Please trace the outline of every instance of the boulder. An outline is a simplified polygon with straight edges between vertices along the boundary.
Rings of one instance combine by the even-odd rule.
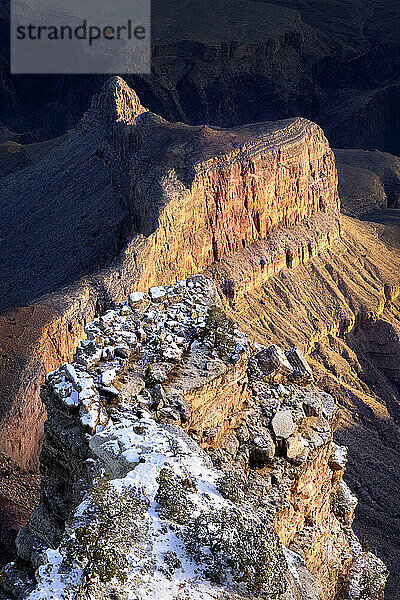
[[[143,302],[145,298],[145,294],[141,292],[134,292],[129,295],[129,303],[132,308],[138,308]]]
[[[322,415],[322,399],[319,394],[314,391],[314,392],[307,394],[303,399],[303,409],[306,417],[317,417]]]
[[[271,346],[263,350],[257,354],[258,363],[263,373],[268,377],[276,381],[280,381],[285,378],[293,372],[293,367],[289,362],[281,348],[275,345],[271,345]]]
[[[286,409],[284,410],[280,410],[277,412],[272,420],[272,427],[274,434],[276,438],[287,439],[295,432],[297,428],[295,423],[294,423],[292,414],[290,410]]]
[[[332,470],[337,471],[344,470],[347,462],[347,457],[348,451],[345,446],[340,446],[334,443],[332,445],[332,452],[331,456],[329,460],[329,466]]]
[[[291,461],[296,463],[300,460],[306,458],[308,454],[308,449],[309,445],[307,441],[301,436],[296,434],[289,437],[286,441],[286,458]]]
[[[275,457],[275,445],[271,435],[270,435],[268,431],[263,432],[251,441],[250,450],[250,463],[253,467],[260,468],[272,463]]]
[[[149,364],[147,368],[147,372],[146,374],[150,382],[153,382],[154,384],[163,383],[168,379],[168,372],[166,368],[156,363],[157,364]]]
[[[150,297],[153,302],[159,302],[164,299],[167,293],[165,287],[159,286],[158,287],[154,287],[150,288],[149,293]]]
[[[313,374],[311,369],[307,362],[303,353],[298,347],[294,347],[285,353],[286,357],[291,365],[293,369],[292,373],[290,375],[290,379],[298,384],[306,385],[314,381]]]

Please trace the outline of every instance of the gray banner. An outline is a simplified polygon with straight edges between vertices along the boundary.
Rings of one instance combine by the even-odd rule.
[[[150,0],[84,0],[69,0],[67,4],[64,0],[11,0],[11,73],[79,73],[83,74],[106,73],[150,73],[151,65],[151,17]]]

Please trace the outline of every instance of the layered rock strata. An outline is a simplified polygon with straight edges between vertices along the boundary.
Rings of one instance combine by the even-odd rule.
[[[318,256],[324,251],[335,247],[340,238],[340,225],[339,218],[335,215],[320,213],[305,220],[298,226],[277,231],[267,236],[264,240],[253,243],[247,248],[212,264],[205,272],[217,283],[223,294],[233,304],[243,296],[255,289],[267,283],[269,279],[286,270],[294,269],[299,265],[303,265],[309,262],[313,257]]]
[[[85,324],[112,303],[117,302],[135,289],[170,281],[206,266],[228,297],[233,288],[236,306],[230,308],[242,327],[263,343],[295,342],[319,361],[315,368],[322,383],[341,397],[348,411],[357,414],[363,384],[353,372],[357,360],[352,349],[338,338],[360,325],[368,327],[395,301],[399,289],[395,266],[399,264],[398,252],[369,227],[348,219],[341,219],[341,240],[337,239],[335,174],[331,165],[330,151],[319,129],[301,119],[281,124],[282,135],[274,133],[274,126],[268,124],[263,135],[261,124],[252,129],[252,136],[277,142],[278,150],[284,147],[282,165],[271,148],[266,160],[275,166],[278,179],[268,192],[269,171],[253,173],[252,154],[241,127],[229,133],[213,128],[191,128],[166,123],[143,109],[134,95],[119,78],[105,89],[70,139],[71,159],[78,145],[89,137],[91,151],[110,166],[113,184],[130,207],[129,228],[119,237],[123,242],[129,229],[143,228],[147,234],[134,237],[113,267],[26,307],[0,315],[2,347],[1,387],[4,399],[1,432],[4,451],[25,465],[37,466],[37,457],[43,433],[44,410],[39,397],[39,388],[46,372],[71,359],[76,343],[82,338]],[[270,224],[264,212],[265,245],[257,228],[257,202],[242,207],[244,214],[232,213],[245,236],[234,242],[235,254],[229,254],[230,237],[224,242],[220,224],[227,225],[223,211],[231,201],[225,179],[231,172],[223,163],[222,149],[232,159],[243,154],[251,170],[238,175],[236,162],[232,172],[237,185],[242,182],[248,200],[251,194],[248,179],[255,179],[254,190],[261,190],[272,205],[283,209],[284,221],[274,214]],[[296,167],[296,135],[289,136],[293,143],[285,148],[285,132],[298,128],[298,144],[312,145],[318,155],[309,173],[306,165]],[[185,175],[185,164],[199,165],[204,160],[208,164],[219,165],[223,176],[220,188],[215,185],[215,173],[204,187],[195,168],[189,176]],[[352,447],[351,480],[357,485],[357,469],[359,438],[351,416],[346,412],[348,432],[339,434]],[[380,404],[382,400],[363,396],[361,401],[367,424],[370,406],[379,413],[373,429],[382,417],[394,436],[388,410]],[[217,224],[206,221],[203,228],[196,212],[189,207],[195,193],[203,194]],[[57,143],[30,148],[31,170],[37,159],[44,160]],[[318,194],[332,185],[327,206],[316,215],[309,214],[318,204]],[[395,394],[385,382],[382,388],[389,412],[395,414]],[[166,157],[157,170],[151,147],[152,140],[165,151]],[[148,180],[137,182],[141,203],[135,205],[135,167]],[[300,204],[292,215],[286,210],[284,193]],[[369,494],[379,489],[380,466],[374,469],[374,485],[366,485]],[[214,440],[216,431],[206,432],[200,427],[200,444]],[[392,538],[397,524],[383,529],[392,549],[396,543]],[[296,192],[296,179],[302,172],[309,184],[301,184],[301,195]],[[220,264],[211,266],[207,262],[214,258],[213,234]],[[348,394],[349,382],[355,375],[356,395]],[[385,559],[394,561],[397,553],[385,550]],[[392,506],[397,494],[395,489],[385,504]],[[291,166],[283,184],[285,159]],[[152,163],[155,176],[153,183],[147,171]],[[292,226],[282,233],[279,228],[284,222]],[[144,200],[149,200],[147,211],[140,210]],[[387,510],[383,507],[376,516],[380,520]],[[344,384],[340,380],[342,367],[346,372]],[[322,340],[335,348],[320,347]],[[380,463],[385,462],[386,442]],[[299,149],[301,161],[308,158]],[[369,457],[364,457],[363,464],[370,465]],[[316,227],[322,235],[310,233]],[[155,135],[158,122],[160,126],[159,136]],[[292,225],[304,216],[306,221]],[[325,177],[317,175],[320,167]],[[191,217],[192,225],[183,223]],[[378,544],[381,534],[374,534]],[[254,261],[250,250],[258,256]]]
[[[0,317],[1,338],[4,342],[0,385],[5,398],[0,426],[0,448],[23,465],[37,466],[37,451],[42,435],[43,413],[38,393],[45,372],[72,358],[72,349],[81,338],[84,325],[104,308],[120,301],[133,290],[173,281],[205,269],[216,260],[221,260],[262,240],[283,228],[296,226],[317,214],[334,215],[338,212],[337,177],[333,154],[321,129],[305,119],[260,124],[226,130],[209,127],[190,127],[180,123],[169,123],[142,107],[135,93],[118,77],[107,83],[77,127],[61,139],[25,149],[30,158],[30,167],[1,181],[4,195],[13,197],[18,191],[21,205],[31,204],[32,189],[39,204],[41,188],[57,201],[59,186],[74,207],[82,205],[82,190],[88,186],[82,180],[83,170],[100,183],[102,202],[110,194],[119,199],[126,216],[116,233],[118,249],[128,240],[118,259],[111,267],[84,278],[59,292],[42,297],[31,306],[5,312]],[[311,254],[328,242],[302,238],[301,230],[297,235],[292,229],[288,235],[295,265],[297,254],[304,254],[305,244],[311,244]],[[35,184],[42,176],[45,161],[49,166],[50,177],[47,188]],[[21,415],[31,415],[38,428],[28,432]],[[96,199],[96,188],[90,191],[90,200]],[[26,276],[16,270],[13,279]],[[57,271],[58,283],[62,268]]]
[[[317,343],[321,343],[330,335],[344,336],[358,326],[369,326],[379,319],[385,310],[396,302],[400,289],[399,285],[400,253],[396,244],[391,244],[370,225],[341,215],[340,220],[340,239],[335,246],[315,255],[306,263],[299,262],[296,269],[286,269],[270,277],[265,284],[254,287],[247,285],[250,278],[246,279],[246,271],[252,272],[258,260],[253,261],[250,255],[243,254],[237,270],[232,269],[230,277],[236,291],[236,302],[234,306],[227,306],[229,314],[239,321],[242,328],[262,343],[276,343],[280,340],[293,341],[308,355]],[[227,273],[223,261],[212,268],[218,280]],[[265,319],[267,314],[274,315],[273,319]],[[241,293],[241,284],[247,292]]]
[[[333,395],[341,408],[341,421],[336,436],[338,441],[349,446],[348,481],[361,500],[356,514],[355,529],[360,537],[369,540],[369,544],[387,564],[391,573],[387,587],[387,596],[397,598],[400,583],[399,574],[400,554],[398,546],[399,532],[398,455],[399,439],[398,430],[400,397],[397,385],[397,369],[399,318],[398,276],[400,265],[399,238],[393,228],[365,223],[341,216],[341,239],[334,250],[328,250],[308,263],[270,278],[267,284],[254,289],[238,299],[234,307],[227,305],[229,315],[240,322],[241,329],[264,344],[295,343],[307,354],[319,386]]]
[[[13,590],[14,598],[38,599],[64,593],[96,598],[128,597],[173,598],[179,589],[194,599],[205,600],[218,594],[227,599],[250,598],[381,599],[387,574],[384,565],[370,552],[362,549],[351,528],[356,500],[342,479],[346,461],[346,449],[333,443],[332,432],[338,413],[332,396],[319,391],[312,382],[312,374],[300,350],[293,348],[285,354],[277,347],[255,346],[216,305],[217,295],[213,283],[198,275],[168,287],[151,288],[148,295],[138,293],[86,326],[87,338],[77,349],[74,362],[49,373],[42,393],[49,414],[41,459],[43,474],[41,504],[17,538],[20,561],[4,572],[3,590]],[[23,561],[30,561],[36,571],[37,585],[22,577]],[[215,385],[221,387],[221,379],[225,410],[220,411],[220,398],[212,392]]]

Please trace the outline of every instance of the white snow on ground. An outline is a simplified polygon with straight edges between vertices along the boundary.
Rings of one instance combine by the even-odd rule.
[[[174,334],[177,326],[189,333],[193,327],[203,328],[208,308],[215,295],[213,284],[201,276],[166,287],[151,288],[148,296],[138,292],[131,294],[129,301],[133,309],[150,297],[151,307],[144,315],[146,322],[152,324],[153,334],[149,341],[142,328],[133,332],[132,309],[124,303],[87,325],[85,329],[88,337],[79,347],[73,365],[64,365],[47,375],[47,383],[68,409],[79,406],[80,419],[84,427],[92,432],[88,437],[91,450],[99,459],[112,480],[111,485],[120,493],[125,489],[134,489],[151,502],[145,516],[147,548],[144,556],[133,543],[130,559],[132,567],[123,592],[129,600],[166,600],[170,599],[215,600],[233,596],[220,587],[211,585],[204,577],[199,566],[187,555],[179,531],[183,527],[160,516],[155,498],[159,487],[157,478],[164,467],[172,470],[181,480],[190,480],[190,488],[187,493],[192,503],[191,510],[193,518],[202,513],[233,505],[218,492],[215,483],[221,473],[214,469],[199,446],[180,429],[169,425],[159,425],[145,411],[140,418],[125,405],[121,405],[119,414],[109,419],[101,404],[97,385],[113,390],[112,382],[124,365],[123,359],[108,360],[97,381],[95,372],[86,370],[96,365],[101,358],[111,359],[117,349],[139,350],[148,344],[162,344],[165,359],[172,361],[180,359],[186,343],[185,334]],[[68,600],[74,596],[74,590],[81,580],[82,570],[76,566],[71,573],[62,573],[62,549],[46,551],[47,564],[40,567],[37,574],[39,586],[29,595],[28,600]],[[69,535],[73,537],[78,526],[85,523],[85,516],[90,508],[90,493],[75,511]],[[166,552],[175,552],[181,566],[169,574],[164,561]],[[246,336],[237,331],[237,354],[245,349]],[[164,299],[183,293],[183,298],[163,308]],[[153,566],[146,575],[145,564]]]
[[[109,425],[100,433],[93,436],[90,441],[91,450],[104,461],[111,470],[126,469],[129,462],[134,466],[125,477],[114,479],[111,483],[117,491],[133,487],[151,502],[146,515],[147,537],[150,542],[149,552],[156,569],[146,576],[141,571],[143,561],[138,560],[133,547],[131,559],[136,565],[130,574],[132,584],[128,581],[124,587],[128,600],[156,600],[174,598],[201,600],[224,598],[224,589],[211,585],[201,574],[199,567],[186,553],[183,542],[179,537],[180,526],[169,527],[170,523],[159,515],[155,498],[158,488],[157,478],[162,468],[167,467],[172,470],[182,479],[190,477],[195,491],[188,493],[194,505],[193,518],[199,513],[233,505],[220,495],[215,485],[216,480],[221,474],[210,466],[205,455],[186,435],[175,427],[159,425],[146,414],[141,418],[132,416],[122,417],[117,425]],[[62,558],[60,550],[47,550],[48,563],[39,568],[39,585],[29,596],[28,600],[65,600],[73,597],[72,588],[78,584],[82,573],[80,569],[74,569],[71,574],[60,573]],[[162,572],[165,568],[164,557],[167,551],[174,551],[181,563],[171,579]],[[77,509],[75,515],[75,528],[81,523],[79,517],[84,515],[89,506],[86,499]],[[151,557],[147,554],[146,563]]]
[[[332,449],[332,460],[339,466],[343,469],[345,468],[347,461],[347,456],[348,452],[347,447],[343,446],[340,446],[334,443],[333,442]]]

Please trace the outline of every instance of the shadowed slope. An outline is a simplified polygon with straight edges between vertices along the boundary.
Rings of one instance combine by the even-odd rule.
[[[0,181],[0,204],[4,217],[0,222],[0,278],[3,286],[0,302],[0,310],[16,304],[24,304],[46,293],[67,285],[79,278],[107,265],[120,251],[130,228],[130,219],[128,199],[128,178],[124,166],[113,148],[111,140],[111,124],[125,119],[127,110],[131,119],[144,110],[140,105],[135,94],[119,82],[112,93],[101,95],[75,129],[54,140],[16,148],[18,157],[23,157],[23,162],[14,166],[15,173],[11,173]]]
[[[386,208],[398,208],[400,204],[400,158],[389,154],[377,151],[349,150],[337,149],[335,155],[339,178],[339,192],[341,200],[342,212],[351,216],[357,216],[364,215],[375,210]]]

